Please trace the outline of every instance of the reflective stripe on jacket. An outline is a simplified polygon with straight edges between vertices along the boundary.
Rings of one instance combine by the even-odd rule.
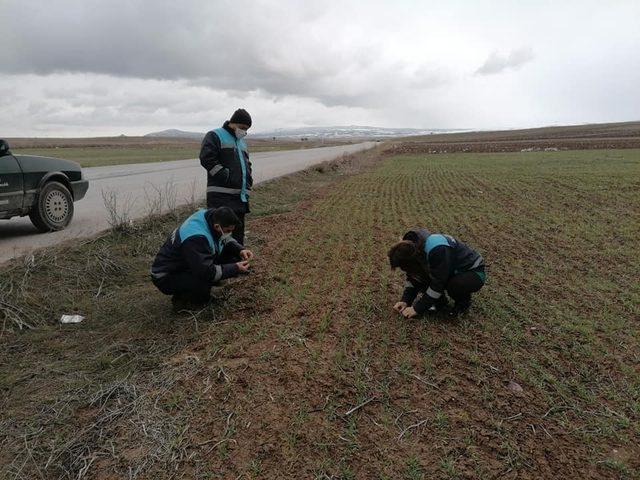
[[[207,190],[208,194],[220,195],[221,200],[220,205],[230,206],[237,211],[240,209],[233,207],[239,202],[248,203],[251,188],[253,184],[251,165],[246,143],[243,139],[237,139],[233,131],[228,126],[226,121],[223,127],[208,132],[203,140],[200,153],[200,163],[208,171]],[[229,195],[229,203],[223,200]]]

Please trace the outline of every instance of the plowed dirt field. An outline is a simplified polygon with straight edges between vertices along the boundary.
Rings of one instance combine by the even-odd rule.
[[[216,304],[200,312],[171,313],[170,304],[147,280],[148,266],[160,243],[180,218],[166,218],[65,251],[52,251],[3,273],[0,282],[3,305],[18,305],[39,327],[33,331],[3,333],[1,354],[0,473],[8,478],[363,479],[503,478],[514,479],[605,479],[638,478],[640,466],[640,283],[638,277],[640,218],[640,149],[579,152],[413,155],[376,157],[375,153],[263,185],[256,195],[256,217],[249,224],[249,241],[259,255],[253,275],[227,286]],[[488,282],[465,317],[453,320],[441,317],[404,321],[390,309],[402,291],[403,277],[388,268],[385,254],[390,244],[414,225],[454,235],[478,249],[488,262]],[[83,312],[89,320],[77,326],[54,326],[60,312]],[[80,260],[84,274],[75,273],[69,254]]]

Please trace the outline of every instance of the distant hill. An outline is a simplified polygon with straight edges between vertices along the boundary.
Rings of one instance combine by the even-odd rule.
[[[459,132],[464,130],[440,129],[389,128],[381,127],[359,126],[329,126],[327,127],[305,127],[285,129],[277,129],[272,131],[251,133],[251,138],[299,138],[303,137],[310,138],[376,138],[401,137],[423,135],[427,135],[437,133]],[[196,139],[201,140],[205,133],[191,132],[175,129],[169,129],[158,132],[148,133],[145,137],[167,137]]]
[[[169,129],[161,131],[149,133],[143,136],[148,137],[163,137],[193,139],[201,140],[204,136],[204,133],[196,132],[183,131],[178,129]]]
[[[257,133],[251,136],[258,137],[290,137],[329,138],[374,138],[397,137],[420,135],[426,135],[434,133],[444,133],[462,130],[436,129],[393,128],[364,126],[357,126],[352,126],[305,127],[298,128],[284,129],[278,129],[268,132]]]

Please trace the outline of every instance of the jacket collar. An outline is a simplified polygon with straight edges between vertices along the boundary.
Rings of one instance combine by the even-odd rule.
[[[235,132],[229,125],[230,122],[228,120],[224,122],[223,127],[224,129],[232,135],[234,139],[237,139],[235,133]]]

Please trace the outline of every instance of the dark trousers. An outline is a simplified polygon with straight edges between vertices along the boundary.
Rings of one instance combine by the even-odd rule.
[[[245,222],[245,213],[239,213],[235,212],[240,221],[240,224],[236,226],[234,230],[232,235],[235,240],[242,245],[244,245]]]
[[[164,294],[182,296],[194,301],[205,301],[209,299],[212,285],[188,271],[181,271],[168,274],[159,279],[152,278],[154,285]],[[236,256],[227,254],[223,251],[219,259],[220,264],[233,263],[239,262],[240,258]]]
[[[484,284],[484,280],[479,273],[482,273],[482,277],[484,277],[484,272],[466,271],[453,276],[446,285],[446,290],[450,297],[458,304],[465,306],[469,304],[471,300],[471,294],[480,290]]]
[[[244,245],[245,221],[245,216],[247,209],[247,204],[240,201],[238,197],[234,197],[230,195],[227,196],[213,193],[207,193],[207,208],[217,208],[225,206],[231,208],[238,217],[240,221],[240,224],[236,226],[232,235],[234,239],[242,245]],[[231,197],[228,199],[224,197]]]
[[[209,299],[210,295],[211,285],[210,284],[195,276],[190,271],[185,271],[169,274],[159,279],[153,279],[154,284],[163,294],[187,297],[191,300],[196,301],[205,301]]]

